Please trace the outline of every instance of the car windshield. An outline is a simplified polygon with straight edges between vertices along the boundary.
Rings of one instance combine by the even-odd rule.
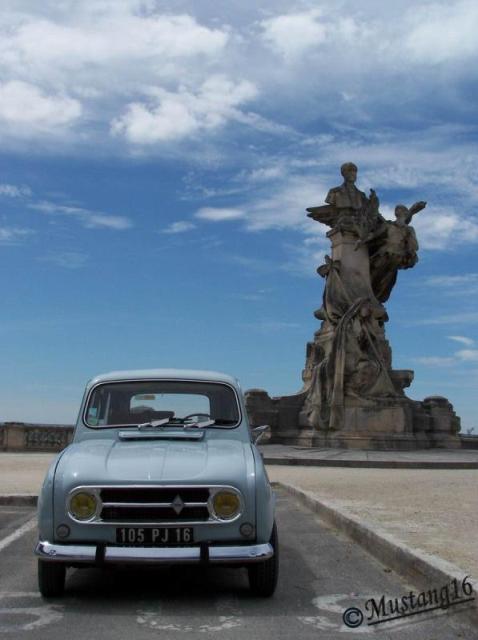
[[[235,393],[232,388],[224,384],[208,382],[168,381],[155,381],[118,382],[101,384],[95,387],[89,398],[85,413],[85,422],[89,427],[133,426],[142,425],[160,420],[168,419],[167,425],[180,425],[214,421],[214,426],[223,427],[236,426],[239,421],[239,410]]]

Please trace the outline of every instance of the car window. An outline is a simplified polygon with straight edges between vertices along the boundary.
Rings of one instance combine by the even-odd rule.
[[[96,386],[89,397],[85,413],[85,424],[92,427],[104,427],[134,425],[167,418],[171,420],[171,424],[177,424],[189,417],[200,420],[209,419],[217,421],[215,426],[235,426],[239,420],[239,410],[235,393],[229,386],[220,383],[173,381],[138,381],[134,382],[124,382],[106,383]]]
[[[172,412],[173,416],[184,418],[184,416],[199,413],[210,415],[211,410],[209,397],[199,394],[175,393],[151,393],[149,394],[137,394],[131,397],[129,409],[130,414],[137,416],[138,414],[146,412],[157,413],[167,413]],[[170,417],[165,415],[164,417]]]

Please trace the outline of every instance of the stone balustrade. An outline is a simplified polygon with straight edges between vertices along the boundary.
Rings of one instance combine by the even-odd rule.
[[[66,447],[72,440],[73,434],[73,426],[67,425],[50,425],[9,422],[5,423],[0,423],[0,451],[17,452],[53,452],[60,451]]]

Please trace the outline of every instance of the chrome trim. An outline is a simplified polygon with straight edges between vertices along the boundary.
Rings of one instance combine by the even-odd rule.
[[[81,562],[94,562],[96,557],[96,546],[86,545],[69,545],[53,544],[47,541],[39,541],[36,546],[34,553],[41,558],[60,562],[64,561]]]
[[[132,484],[107,484],[103,485],[81,485],[74,488],[69,491],[66,502],[66,513],[75,523],[88,525],[139,526],[180,526],[233,523],[241,517],[244,512],[245,501],[240,490],[230,485],[194,485],[188,484],[180,485]],[[138,521],[133,520],[121,521],[105,520],[101,519],[101,512],[103,508],[108,506],[117,507],[134,508],[147,507],[152,508],[156,507],[160,508],[171,507],[171,503],[101,502],[101,491],[105,489],[149,489],[168,490],[201,489],[209,491],[209,498],[207,502],[184,502],[184,507],[207,507],[209,512],[209,518],[205,520],[178,520]],[[212,500],[214,494],[223,490],[230,491],[238,495],[240,503],[240,510],[233,518],[223,519],[216,516],[213,509]],[[78,492],[89,492],[97,498],[97,509],[95,514],[90,520],[79,520],[71,513],[69,506],[71,498]]]
[[[199,546],[183,547],[123,547],[105,546],[104,563],[197,563],[201,562],[201,552]],[[274,550],[270,543],[250,545],[209,546],[209,562],[214,564],[227,563],[250,563],[264,561],[274,556]],[[35,550],[35,554],[42,559],[54,562],[74,563],[96,563],[96,546],[86,545],[71,545],[53,544],[47,541],[38,541]]]
[[[226,521],[212,520],[214,519],[204,520],[182,520],[178,519],[173,521],[169,520],[151,521],[128,520],[118,521],[103,521],[105,520],[82,522],[76,521],[80,524],[99,526],[132,527],[160,527],[185,527],[207,525],[213,525],[226,524]]]
[[[103,507],[116,507],[139,508],[143,507],[150,508],[171,508],[171,503],[167,503],[153,502],[149,503],[121,502],[103,502]],[[190,507],[207,507],[209,502],[184,502],[183,508]]]
[[[241,403],[237,390],[233,385],[228,382],[215,380],[202,380],[183,378],[130,378],[117,380],[98,382],[89,389],[85,400],[81,417],[83,425],[89,429],[99,430],[106,429],[132,427],[136,428],[137,424],[126,425],[122,424],[118,425],[94,426],[88,424],[86,418],[87,410],[92,393],[98,387],[102,385],[135,382],[186,382],[206,384],[213,384],[226,386],[233,390],[236,401],[238,412],[238,421],[233,425],[223,426],[215,425],[207,428],[226,429],[234,429],[242,424],[243,418]]]

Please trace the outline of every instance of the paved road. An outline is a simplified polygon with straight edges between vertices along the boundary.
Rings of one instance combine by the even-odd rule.
[[[89,638],[124,640],[153,640],[157,638],[216,638],[231,640],[277,639],[358,638],[374,633],[376,637],[403,640],[422,638],[437,640],[456,638],[477,640],[478,632],[458,606],[401,620],[368,627],[366,621],[356,630],[348,628],[342,622],[342,611],[353,606],[363,609],[367,598],[385,596],[393,598],[409,593],[411,587],[350,542],[337,535],[308,511],[283,494],[278,497],[278,520],[281,539],[281,580],[275,596],[268,600],[256,599],[249,595],[245,571],[236,569],[209,569],[192,568],[149,570],[123,569],[70,571],[67,578],[67,592],[62,600],[44,602],[36,590],[36,562],[31,553],[36,533],[31,527],[32,510],[7,507],[0,508],[0,638],[47,640],[82,640]]]

